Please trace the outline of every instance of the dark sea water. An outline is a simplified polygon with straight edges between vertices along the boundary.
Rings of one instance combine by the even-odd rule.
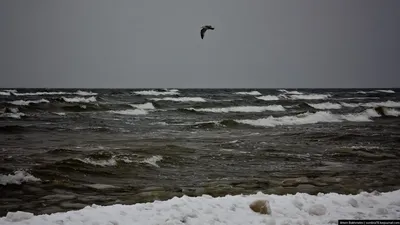
[[[261,192],[279,194],[302,192],[314,194],[320,192],[357,193],[361,190],[370,191],[388,191],[400,189],[400,90],[350,89],[302,89],[294,90],[264,89],[183,89],[176,90],[98,89],[24,89],[10,90],[2,89],[0,93],[0,109],[0,216],[4,216],[7,212],[21,210],[40,214],[79,209],[89,205],[131,204],[148,201],[163,200],[182,195],[195,196],[206,194],[218,196]]]

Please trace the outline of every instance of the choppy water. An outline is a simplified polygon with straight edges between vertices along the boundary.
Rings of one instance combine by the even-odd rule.
[[[184,194],[193,196],[205,194],[218,195],[262,192],[280,194],[293,193],[298,191],[312,193],[324,192],[355,193],[361,189],[385,191],[399,189],[400,185],[400,118],[400,90],[320,89],[289,90],[261,89],[242,90],[234,89],[131,90],[125,89],[76,90],[68,89],[29,89],[0,90],[1,109],[0,118],[0,217],[9,211],[22,210],[37,213],[47,213],[81,208],[88,204],[101,204],[130,203],[166,199]]]

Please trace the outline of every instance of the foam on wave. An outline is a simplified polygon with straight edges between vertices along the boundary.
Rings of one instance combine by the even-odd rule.
[[[140,104],[130,104],[130,106],[134,107],[134,108],[146,110],[151,110],[155,109],[154,105],[150,102],[146,103]]]
[[[17,100],[10,102],[10,104],[22,106],[27,106],[31,104],[50,103],[49,102],[47,99],[42,99],[38,100]]]
[[[25,171],[17,170],[19,171],[15,171],[14,174],[12,174],[4,175],[0,174],[0,185],[17,184],[19,185],[26,182],[37,182],[42,181],[38,178],[37,178],[30,174]]]
[[[206,100],[204,98],[200,97],[170,97],[166,97],[164,98],[153,98],[150,100],[157,101],[167,101],[184,102],[206,102]]]
[[[108,112],[121,115],[143,115],[148,114],[148,111],[147,111],[143,109],[129,109],[125,110],[112,110]]]
[[[236,92],[233,94],[242,95],[260,95],[262,94],[258,91],[251,91],[249,92]]]
[[[322,122],[328,123],[349,121],[352,122],[371,122],[373,117],[381,117],[374,109],[369,109],[363,112],[354,114],[347,114],[343,115],[339,114],[334,114],[328,111],[320,111],[313,113],[306,113],[300,114],[296,116],[288,116],[276,117],[270,116],[266,118],[257,119],[253,120],[250,119],[236,120],[237,122],[250,125],[257,126],[271,127],[289,125],[302,125],[307,124],[324,123]]]
[[[209,112],[220,113],[239,112],[255,112],[274,111],[285,111],[285,109],[283,106],[279,105],[270,105],[268,106],[237,106],[233,107],[217,108],[188,108],[188,110],[191,110],[199,112]]]
[[[346,107],[351,107],[353,108],[362,106],[363,107],[380,107],[378,106],[386,107],[391,108],[389,107],[396,108],[400,107],[400,102],[396,102],[388,100],[389,101],[383,102],[378,102],[360,103],[349,103],[341,102],[340,104]]]
[[[332,95],[328,94],[300,94],[302,95],[294,94],[296,95],[291,95],[288,97],[294,100],[317,100],[326,99],[330,97]]]
[[[308,103],[307,104],[316,109],[338,109],[342,108],[342,105],[337,103],[325,102],[321,103],[314,104]]]
[[[79,90],[74,94],[84,96],[90,96],[97,95],[99,94],[89,91],[90,92],[84,91]]]
[[[151,95],[155,96],[164,95],[179,95],[179,91],[176,89],[171,89],[173,90],[157,91],[152,90],[140,91],[135,91],[134,93],[138,95]]]
[[[256,97],[257,99],[267,101],[275,101],[279,100],[279,97],[272,95],[264,95],[266,96],[262,96]]]
[[[68,94],[68,92],[32,92],[28,93],[30,92],[24,93],[14,92],[13,94],[17,96],[27,96],[44,95],[61,95]]]
[[[92,96],[94,97],[83,98],[85,97],[75,97],[71,98],[63,97],[62,98],[65,102],[74,103],[84,103],[97,102],[96,97]]]
[[[285,93],[285,94],[294,95],[302,95],[303,93],[302,92],[294,91],[288,91],[284,89],[280,89],[279,91]]]

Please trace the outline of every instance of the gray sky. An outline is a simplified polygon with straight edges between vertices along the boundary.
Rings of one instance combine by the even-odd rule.
[[[400,0],[199,0],[18,0],[1,0],[0,5],[0,87],[120,88],[261,88],[390,87],[400,87]],[[206,32],[205,39],[200,39],[200,27],[205,24],[215,25],[215,30]]]

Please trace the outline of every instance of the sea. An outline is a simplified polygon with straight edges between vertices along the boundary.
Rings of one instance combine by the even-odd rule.
[[[314,195],[319,193],[356,194],[363,192],[381,193],[400,190],[400,89],[8,89],[0,89],[0,218],[10,212],[23,211],[38,215],[82,209],[93,204],[105,206],[118,204],[127,205],[165,200],[185,196],[206,196],[218,197],[255,194],[259,192],[276,195],[303,193]]]

